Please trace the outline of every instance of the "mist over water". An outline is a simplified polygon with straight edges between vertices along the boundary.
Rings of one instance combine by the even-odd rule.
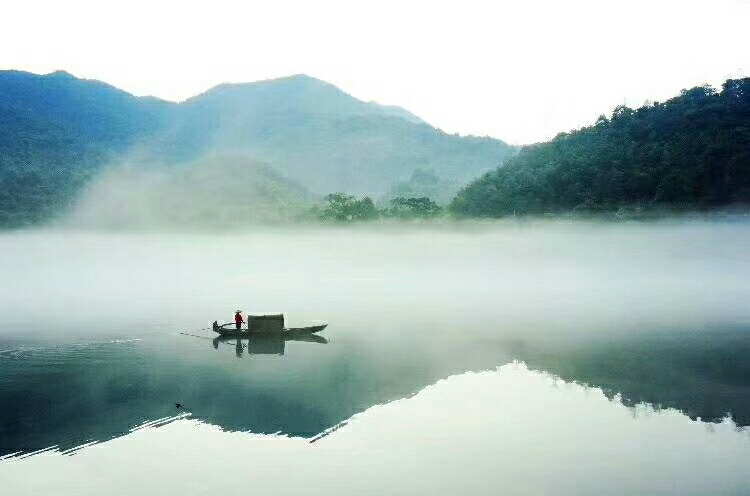
[[[130,232],[59,229],[0,234],[0,272],[0,354],[1,454],[58,444],[69,446],[122,434],[141,422],[176,414],[175,403],[184,404],[197,419],[231,430],[312,436],[372,406],[407,397],[445,377],[470,371],[490,370],[516,359],[569,380],[598,386],[628,402],[646,402],[717,422],[728,415],[740,425],[750,425],[750,277],[750,223],[732,219],[712,222],[699,220],[645,223],[607,223],[546,221],[328,227],[264,228],[225,232]],[[237,307],[248,313],[285,313],[288,327],[325,320],[327,344],[287,342],[283,356],[254,356],[246,345],[212,344],[211,321],[229,321]],[[47,412],[46,421],[38,421],[39,408]]]
[[[403,336],[403,325],[429,328],[433,324],[466,335],[482,334],[566,340],[579,336],[601,339],[624,333],[648,332],[650,325],[693,329],[720,323],[743,324],[750,322],[748,267],[750,263],[750,224],[713,222],[605,224],[562,222],[514,222],[467,225],[264,228],[209,234],[63,230],[11,233],[0,236],[6,285],[0,286],[0,308],[6,322],[25,322],[41,314],[63,325],[69,320],[85,322],[92,316],[107,316],[109,323],[157,318],[167,326],[190,328],[230,314],[236,305],[249,312],[281,310],[305,318],[312,314],[340,322],[379,326],[379,334]]]

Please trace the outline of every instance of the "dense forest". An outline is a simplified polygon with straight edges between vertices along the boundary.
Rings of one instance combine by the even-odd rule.
[[[497,217],[511,214],[536,214],[577,211],[612,211],[622,208],[700,209],[750,203],[750,78],[725,81],[720,92],[709,86],[692,88],[663,103],[655,102],[634,110],[624,106],[616,106],[610,119],[602,115],[593,126],[559,135],[549,142],[526,147],[504,165],[466,186],[452,201],[450,208],[454,213],[464,216]]]

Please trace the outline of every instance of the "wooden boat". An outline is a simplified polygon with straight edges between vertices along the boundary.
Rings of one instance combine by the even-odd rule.
[[[235,323],[230,323],[219,325],[217,321],[213,321],[213,331],[217,333],[221,336],[234,337],[249,337],[253,335],[297,336],[319,332],[326,328],[328,324],[321,324],[304,327],[294,328],[288,328],[284,327],[284,318],[283,314],[272,314],[268,315],[251,315],[247,317],[247,328],[243,328],[237,329]]]

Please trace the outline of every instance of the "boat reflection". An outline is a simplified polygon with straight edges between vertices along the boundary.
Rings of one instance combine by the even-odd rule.
[[[285,355],[285,343],[288,341],[294,341],[309,342],[323,344],[327,344],[328,340],[324,337],[310,333],[304,333],[283,335],[266,333],[252,333],[246,338],[227,336],[219,336],[213,339],[213,348],[218,349],[220,344],[234,345],[236,357],[242,357],[245,349],[249,355]]]

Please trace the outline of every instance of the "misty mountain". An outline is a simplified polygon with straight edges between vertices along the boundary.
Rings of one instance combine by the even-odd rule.
[[[215,167],[223,166],[214,157],[231,157],[226,167],[233,169],[236,164],[264,164],[277,174],[266,179],[305,184],[305,189],[320,196],[337,191],[383,198],[397,185],[410,180],[416,170],[430,171],[444,190],[440,198],[448,198],[463,184],[500,164],[516,150],[498,139],[453,136],[434,128],[402,108],[361,101],[320,80],[302,75],[253,83],[221,85],[179,104],[148,97],[136,97],[102,82],[78,79],[62,71],[43,76],[17,71],[1,71],[0,76],[0,225],[16,225],[43,221],[65,210],[87,185],[105,169],[127,163],[132,171],[175,171],[208,155]]]
[[[397,182],[408,180],[415,169],[429,169],[439,176],[463,184],[502,163],[515,149],[500,141],[488,138],[461,137],[447,134],[430,126],[405,110],[357,100],[328,83],[303,75],[253,83],[220,85],[181,104],[183,121],[172,139],[202,143],[206,150],[244,154],[272,165],[287,176],[319,194],[340,191],[361,195],[382,196]]]

